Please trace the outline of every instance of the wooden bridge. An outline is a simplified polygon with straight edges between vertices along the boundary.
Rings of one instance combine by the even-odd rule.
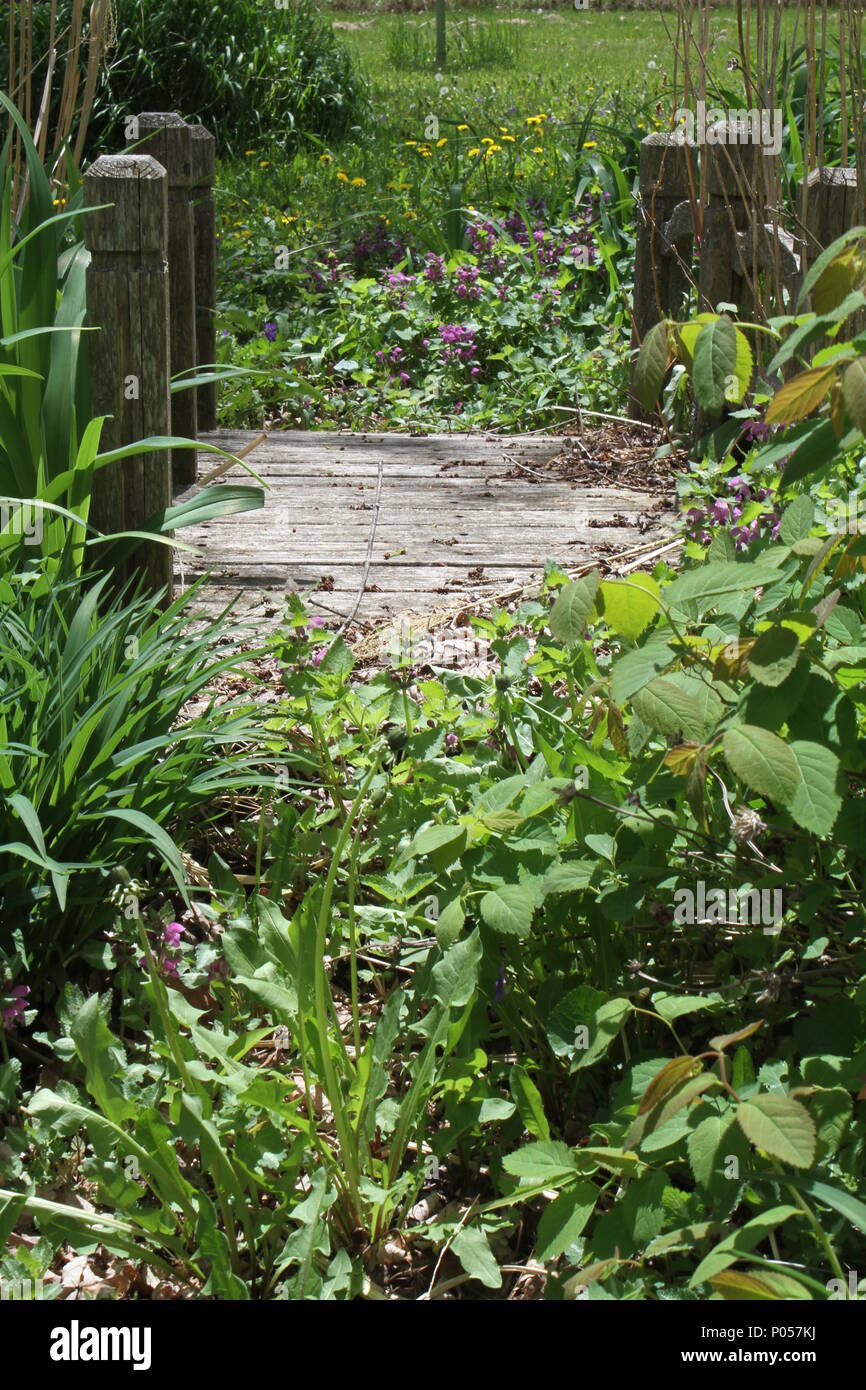
[[[353,615],[359,628],[387,624],[408,614],[430,617],[532,591],[541,581],[546,560],[554,560],[567,568],[649,552],[669,535],[674,516],[669,494],[660,493],[647,469],[645,489],[634,485],[636,455],[650,456],[653,448],[620,436],[623,461],[611,456],[611,447],[592,451],[570,437],[535,436],[354,434],[289,432],[269,434],[246,458],[267,487],[264,510],[212,520],[179,532],[178,539],[196,546],[196,556],[176,552],[175,583],[178,588],[209,572],[205,606],[213,610],[236,598],[235,612],[258,625],[278,622],[286,592],[304,593],[312,610],[335,622]],[[237,453],[260,437],[253,433],[217,432],[206,437],[219,447]],[[198,474],[202,478],[220,461],[217,456],[199,455]],[[240,468],[232,468],[223,481],[251,481]],[[174,493],[176,502],[193,493],[190,483]]]

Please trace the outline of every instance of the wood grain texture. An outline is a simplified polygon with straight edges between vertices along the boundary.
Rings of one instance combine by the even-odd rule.
[[[199,607],[213,613],[236,598],[238,615],[260,634],[278,622],[286,592],[305,593],[314,611],[343,616],[351,612],[361,581],[368,543],[379,459],[385,467],[368,583],[357,616],[361,624],[377,625],[407,613],[422,614],[540,584],[548,559],[569,567],[665,538],[674,522],[654,494],[626,488],[574,485],[554,473],[542,481],[518,473],[515,459],[539,469],[562,454],[564,440],[554,437],[358,435],[274,432],[246,457],[268,488],[262,511],[218,519],[185,529],[180,538],[196,547],[198,554],[176,556],[176,579],[184,584],[209,576]],[[215,432],[207,440],[235,453],[258,436],[241,432]],[[197,462],[202,479],[219,460],[202,454]],[[222,482],[250,481],[238,466],[223,476]],[[175,500],[191,494],[182,488]]]

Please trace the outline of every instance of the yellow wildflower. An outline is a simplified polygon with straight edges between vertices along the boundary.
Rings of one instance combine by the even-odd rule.
[[[349,182],[348,176],[343,170],[339,170],[336,176],[338,180],[345,183]]]
[[[328,163],[332,162],[333,158],[331,154],[327,152],[323,152],[319,158],[319,162]]]
[[[266,169],[270,167],[269,161],[265,160],[259,162],[262,169]]]
[[[597,147],[597,141],[585,141],[583,145],[583,149],[593,149]]]
[[[437,142],[437,148],[441,148],[447,144],[447,137],[441,137]]]
[[[507,134],[502,136],[503,141],[513,143],[515,142],[515,137],[511,135]]]
[[[418,142],[414,140],[407,140],[404,144],[408,147],[413,147],[417,146]]]
[[[461,124],[457,126],[458,132],[465,132],[469,130],[469,126],[465,124]]]
[[[256,155],[257,151],[254,149],[249,149],[245,151],[246,157],[252,157]]]
[[[479,147],[473,147],[467,152],[470,158],[476,157],[480,152]]]
[[[356,177],[351,180],[351,185],[354,187],[362,187],[366,186],[366,180],[361,177]]]

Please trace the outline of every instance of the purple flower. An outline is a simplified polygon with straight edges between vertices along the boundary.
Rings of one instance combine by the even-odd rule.
[[[445,747],[449,752],[453,752],[457,750],[459,746],[459,739],[456,733],[450,731],[445,738]]]
[[[312,654],[312,663],[314,668],[318,668],[321,664],[327,651],[327,647],[323,645],[315,649]]]
[[[179,922],[172,922],[165,927],[164,934],[164,941],[166,946],[170,949],[177,949],[184,934],[184,927]]]
[[[4,1027],[9,1028],[16,1026],[18,1020],[24,1013],[26,1009],[26,1001],[30,993],[30,987],[25,985],[18,985],[8,991],[7,995],[13,1002],[2,1010],[2,1023]]]
[[[718,523],[723,523],[729,521],[729,504],[724,499],[718,499],[713,502],[711,509],[712,519]]]
[[[277,335],[277,326],[275,322],[266,322],[264,325],[264,335],[268,341],[275,342]]]

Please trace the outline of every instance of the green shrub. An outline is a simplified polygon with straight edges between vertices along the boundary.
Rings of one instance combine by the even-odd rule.
[[[182,7],[170,0],[117,0],[117,42],[100,77],[88,135],[88,148],[99,153],[111,143],[122,143],[126,120],[141,110],[176,110],[207,125],[224,142],[254,140],[266,131],[280,131],[286,139],[296,131],[339,138],[360,116],[366,101],[364,87],[347,50],[336,40],[330,25],[309,0],[291,0],[290,8],[280,9],[251,0],[184,0]],[[36,52],[48,52],[48,6],[37,19]],[[57,28],[61,27],[72,0],[61,0]]]

